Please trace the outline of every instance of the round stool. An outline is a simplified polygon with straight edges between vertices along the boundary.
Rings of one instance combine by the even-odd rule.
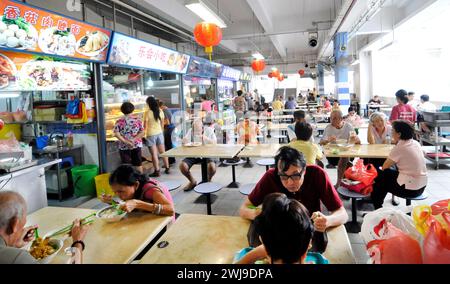
[[[346,222],[345,226],[348,232],[353,233],[359,233],[361,229],[359,224],[357,221],[357,211],[356,200],[359,200],[367,197],[370,195],[365,195],[355,192],[351,191],[346,188],[342,187],[338,187],[337,189],[338,193],[345,197],[350,198],[351,200],[352,219],[351,222]]]
[[[424,200],[428,198],[428,194],[427,196],[426,192],[423,192],[420,196],[414,197],[405,197],[397,195],[394,195],[400,198],[402,198],[406,200],[406,206],[410,206],[412,200],[418,201],[420,200]],[[408,213],[408,215],[411,215],[411,213]]]
[[[249,195],[255,187],[256,185],[256,183],[249,183],[251,184],[246,184],[242,186],[239,190],[240,193],[244,195]]]
[[[270,166],[274,166],[275,164],[275,159],[273,158],[267,158],[265,159],[261,159],[256,162],[257,164],[261,166],[265,166],[266,167],[266,171],[268,171],[270,167]]]
[[[178,189],[181,185],[181,182],[177,181],[161,181],[161,183],[165,185],[166,187],[167,185],[168,190],[171,191]]]
[[[236,182],[235,168],[238,164],[239,165],[246,163],[246,162],[242,160],[236,161],[235,162],[233,161],[226,160],[222,163],[226,165],[231,165],[232,167],[232,182],[226,187],[231,188],[239,188],[239,183]]]
[[[221,184],[210,182],[205,182],[207,183],[202,183],[196,186],[194,189],[195,192],[205,195],[207,200],[207,214],[209,215],[213,214],[211,212],[211,193],[213,193],[221,190],[223,186]]]

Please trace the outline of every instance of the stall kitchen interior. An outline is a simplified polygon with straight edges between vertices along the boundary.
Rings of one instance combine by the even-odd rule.
[[[299,0],[259,1],[166,0],[136,1],[100,0],[68,1],[2,0],[0,10],[0,264],[234,264],[238,269],[240,264],[450,264],[450,90],[446,69],[450,63],[450,44],[446,36],[450,23],[450,0],[395,0],[323,1]],[[269,278],[269,266],[257,278]],[[186,270],[178,278],[197,277]],[[197,278],[215,277],[207,273]]]

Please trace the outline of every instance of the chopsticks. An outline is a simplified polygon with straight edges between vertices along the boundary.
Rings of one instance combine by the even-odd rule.
[[[71,224],[67,226],[50,235],[51,236],[47,236],[47,238],[55,237],[55,236],[69,233],[72,229],[73,228],[73,224]],[[86,225],[90,224],[94,222],[94,220],[86,220],[89,218],[96,215],[96,213],[93,213],[89,215],[80,220],[80,221],[82,225]]]

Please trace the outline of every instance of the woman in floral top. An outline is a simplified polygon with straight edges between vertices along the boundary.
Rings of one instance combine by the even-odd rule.
[[[141,151],[142,145],[142,139],[144,136],[144,128],[141,119],[137,117],[132,114],[134,110],[134,105],[129,102],[124,102],[121,107],[121,111],[126,116],[117,120],[114,128],[114,132],[119,141],[119,150],[121,159],[123,164],[131,164],[136,167],[137,170],[143,173],[142,162],[142,155]]]

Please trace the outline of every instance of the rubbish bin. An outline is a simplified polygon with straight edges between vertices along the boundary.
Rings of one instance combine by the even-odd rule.
[[[108,195],[114,196],[114,192],[113,192],[109,182],[110,173],[104,173],[106,174],[97,175],[95,178],[95,183],[97,195],[98,198],[100,198],[102,193],[104,193]]]
[[[97,165],[83,165],[72,168],[71,172],[73,181],[74,193],[76,197],[85,196],[95,196],[96,191],[95,190],[95,178],[98,174],[98,170],[99,170]]]

